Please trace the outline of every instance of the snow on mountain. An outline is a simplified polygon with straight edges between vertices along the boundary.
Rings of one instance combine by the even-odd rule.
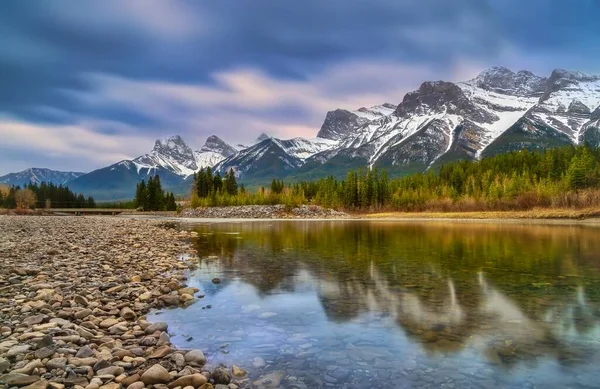
[[[167,138],[156,140],[153,150],[149,153],[136,158],[132,161],[135,165],[138,172],[142,169],[150,169],[160,167],[164,168],[178,175],[187,176],[192,175],[198,168],[193,150],[187,145],[179,135],[175,135]]]
[[[20,172],[8,174],[0,177],[0,184],[4,184],[12,186],[22,186],[27,185],[30,183],[39,184],[43,182],[50,183],[57,185],[65,185],[77,178],[85,174],[81,172],[69,172],[59,171],[43,168],[30,168]]]
[[[578,143],[584,129],[589,128],[585,125],[591,120],[591,113],[600,106],[600,77],[587,75],[579,72],[571,72],[563,70],[555,70],[548,80],[546,89],[538,104],[528,116],[531,120],[542,123],[567,135],[574,143]]]
[[[472,80],[456,83],[440,81],[423,83],[418,90],[408,93],[394,111],[362,108],[356,111],[337,110],[328,112],[318,137],[339,140],[339,147],[310,157],[311,162],[324,165],[338,166],[343,163],[352,164],[351,160],[382,166],[404,166],[407,171],[416,171],[428,168],[441,161],[480,158],[484,152],[488,155],[528,147],[534,149],[584,141],[600,144],[600,86],[599,77],[586,75],[582,73],[557,70],[548,78],[537,76],[527,71],[514,72],[506,68],[496,67],[484,71]],[[388,104],[379,107],[391,108]],[[535,136],[531,131],[537,128]]]
[[[197,168],[199,169],[209,167],[213,167],[226,158],[231,156],[237,154],[238,150],[225,142],[216,136],[213,135],[208,138],[204,145],[200,150],[194,151],[194,156]]]

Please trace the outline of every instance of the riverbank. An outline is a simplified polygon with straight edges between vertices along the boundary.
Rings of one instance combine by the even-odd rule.
[[[391,219],[395,220],[400,219],[408,220],[421,219],[427,220],[436,219],[468,220],[490,220],[494,221],[513,220],[577,220],[582,221],[587,220],[600,222],[600,208],[587,208],[583,209],[538,209],[523,211],[489,211],[467,212],[393,212],[371,213],[356,215],[361,218],[370,219],[380,219],[384,220]]]
[[[201,350],[176,350],[171,344],[166,323],[148,323],[144,315],[152,309],[191,304],[199,298],[197,289],[185,287],[185,272],[195,266],[194,261],[181,259],[182,252],[195,257],[190,240],[194,233],[165,228],[163,222],[109,217],[40,217],[0,216],[0,256],[3,262],[0,273],[0,387],[19,387],[27,389],[61,389],[72,387],[76,389],[140,389],[150,386],[161,389],[172,389],[177,387],[212,388],[211,384],[234,388],[244,384],[245,371],[236,367],[231,369],[214,366]]]

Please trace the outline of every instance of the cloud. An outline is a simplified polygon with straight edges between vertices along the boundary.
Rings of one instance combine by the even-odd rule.
[[[98,131],[99,127],[107,124],[92,121],[69,125],[41,125],[28,123],[13,118],[5,117],[0,120],[0,150],[2,154],[10,152],[16,157],[32,162],[33,160],[44,161],[71,161],[73,170],[84,171],[132,157],[132,153],[141,153],[151,146],[152,142],[141,137],[117,135],[106,135]],[[58,169],[65,168],[60,166],[54,166]]]
[[[267,0],[235,1],[144,0],[87,2],[75,0],[58,0],[50,2],[0,1],[0,114],[18,123],[51,132],[55,137],[46,150],[58,147],[54,142],[72,144],[73,128],[81,128],[87,135],[98,134],[97,151],[87,150],[101,164],[100,154],[119,156],[148,151],[137,146],[143,138],[151,146],[153,138],[179,132],[196,147],[213,132],[232,142],[246,142],[264,131],[282,137],[315,135],[326,111],[340,107],[349,109],[386,102],[398,103],[406,92],[428,79],[460,80],[470,78],[486,66],[501,65],[547,74],[556,66],[600,73],[600,53],[592,49],[600,35],[596,21],[600,4],[593,1],[572,2],[567,6],[557,0],[533,0],[525,3],[514,0],[357,0],[309,0],[293,3]],[[6,143],[0,161],[1,170],[14,165],[16,145],[8,154]],[[20,149],[43,154],[44,144],[31,148],[21,144]],[[132,144],[113,142],[116,137],[137,139]],[[54,159],[66,169],[70,164],[68,158]],[[77,167],[79,156],[73,155],[73,165]]]
[[[225,132],[225,138],[249,141],[262,131],[278,136],[294,136],[292,129],[302,129],[295,136],[315,136],[327,111],[339,108],[352,109],[389,102],[398,103],[407,92],[419,86],[422,81],[441,75],[430,68],[387,62],[360,62],[340,63],[302,80],[296,80],[272,77],[257,69],[243,68],[215,73],[210,84],[188,84],[159,81],[148,81],[134,80],[107,74],[93,74],[85,76],[91,86],[88,92],[75,94],[71,96],[92,109],[108,109],[117,107],[148,116],[163,128],[176,128],[180,131],[205,137],[213,133]],[[444,74],[449,78],[454,79],[453,74]]]

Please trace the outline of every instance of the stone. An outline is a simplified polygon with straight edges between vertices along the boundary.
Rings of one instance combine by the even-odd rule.
[[[53,339],[51,335],[45,335],[36,343],[36,347],[37,349],[46,348],[52,346],[54,343]]]
[[[119,323],[119,320],[114,318],[108,318],[99,323],[99,327],[101,328],[105,328],[105,329],[113,326]]]
[[[159,346],[166,345],[170,343],[170,337],[167,332],[162,332],[159,337],[157,344],[157,346]]]
[[[80,320],[85,318],[89,316],[93,313],[92,310],[86,308],[78,311],[73,315],[75,319],[79,319]]]
[[[165,384],[171,381],[171,377],[168,371],[164,367],[159,364],[155,364],[149,368],[142,374],[141,379],[144,384],[148,385],[161,384]]]
[[[67,359],[65,358],[53,358],[55,359],[50,359],[46,364],[46,369],[50,371],[54,370],[55,369],[64,369],[67,363]]]
[[[68,363],[77,367],[82,366],[94,366],[98,361],[98,359],[92,357],[84,358],[80,358],[74,357],[68,359]]]
[[[139,381],[134,383],[133,383],[128,386],[127,385],[127,389],[143,389],[145,388],[145,384],[143,382]]]
[[[34,356],[35,354],[35,358],[42,359],[43,359],[47,358],[51,356],[55,353],[55,349],[50,347],[46,347],[35,351]]]
[[[12,357],[25,354],[29,351],[30,347],[29,345],[17,345],[9,349],[9,351],[4,355],[7,357]]]
[[[7,360],[1,357],[0,358],[0,374],[2,374],[7,371],[10,367],[10,362]]]
[[[196,349],[188,352],[185,356],[185,361],[189,364],[193,366],[197,366],[199,367],[203,366],[206,362],[206,358],[202,351],[198,349]]]
[[[124,373],[124,368],[117,366],[111,366],[106,368],[98,370],[96,373],[98,375],[111,375],[116,377],[117,376]]]
[[[130,308],[129,307],[125,307],[123,308],[122,308],[119,314],[123,319],[130,321],[134,320],[138,317],[137,316],[134,311]]]
[[[35,369],[39,368],[44,366],[40,359],[36,359],[28,363],[24,366],[18,369],[13,369],[12,371],[13,373],[17,373],[31,375]]]
[[[7,374],[0,376],[0,382],[2,382],[9,386],[24,386],[32,384],[40,380],[40,377],[31,375],[16,373],[12,372]]]
[[[145,333],[148,334],[152,334],[158,331],[163,332],[167,331],[168,326],[167,323],[163,322],[158,322],[156,323],[150,324],[147,328],[146,326]]]
[[[84,306],[82,307],[87,307],[89,304],[88,300],[84,297],[80,295],[76,295],[74,298],[74,301],[79,305]]]
[[[114,382],[110,383],[108,383],[99,387],[99,389],[118,389],[122,386],[118,383]]]
[[[79,386],[83,388],[85,388],[89,383],[88,379],[84,377],[76,376],[71,376],[73,377],[69,377],[64,380],[64,384],[67,386]]]
[[[219,278],[213,278],[212,281],[213,284],[219,284],[221,283],[221,279]]]
[[[79,349],[76,355],[77,358],[84,358],[93,357],[95,354],[94,350],[92,350],[90,346],[87,345]]]
[[[233,365],[232,368],[232,373],[234,377],[238,378],[242,378],[246,376],[247,375],[247,371],[235,365]]]
[[[45,331],[53,328],[57,328],[58,327],[58,323],[54,322],[49,322],[51,323],[48,323],[36,325],[33,326],[33,330],[36,331]]]
[[[31,316],[23,320],[22,319],[22,323],[29,327],[35,325],[40,324],[48,317],[45,315],[34,315],[36,316]]]
[[[181,294],[179,298],[180,302],[184,302],[183,303],[194,300],[194,297],[192,295],[186,294]]]
[[[218,367],[211,373],[211,379],[215,382],[213,383],[227,385],[230,383],[231,379],[231,375],[228,370],[222,367]]]
[[[172,351],[171,347],[167,346],[163,346],[158,348],[147,358],[150,359],[161,359],[172,353]]]
[[[179,305],[180,300],[178,295],[173,295],[167,294],[169,295],[164,295],[160,296],[160,300],[162,300],[165,305],[170,306],[175,306]]]
[[[48,381],[42,379],[38,381],[29,385],[23,387],[22,389],[46,389],[48,386]]]
[[[177,379],[173,382],[167,386],[171,389],[178,387],[182,387],[189,386],[196,388],[198,388],[203,385],[207,383],[207,379],[204,375],[200,374],[194,374],[183,376]]]
[[[253,382],[253,385],[258,388],[279,388],[282,380],[284,376],[284,371],[277,371],[261,377],[257,380]]]
[[[140,381],[141,378],[139,374],[135,374],[125,378],[121,381],[121,384],[125,387],[127,387],[132,384],[136,382]]]

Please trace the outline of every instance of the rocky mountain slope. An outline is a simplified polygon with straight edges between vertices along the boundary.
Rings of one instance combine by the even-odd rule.
[[[58,185],[65,185],[77,178],[85,174],[81,172],[67,172],[52,170],[44,168],[30,168],[20,172],[8,174],[0,177],[0,184],[5,184],[11,186],[22,186],[27,185],[30,183],[39,184],[42,182],[52,183]]]

